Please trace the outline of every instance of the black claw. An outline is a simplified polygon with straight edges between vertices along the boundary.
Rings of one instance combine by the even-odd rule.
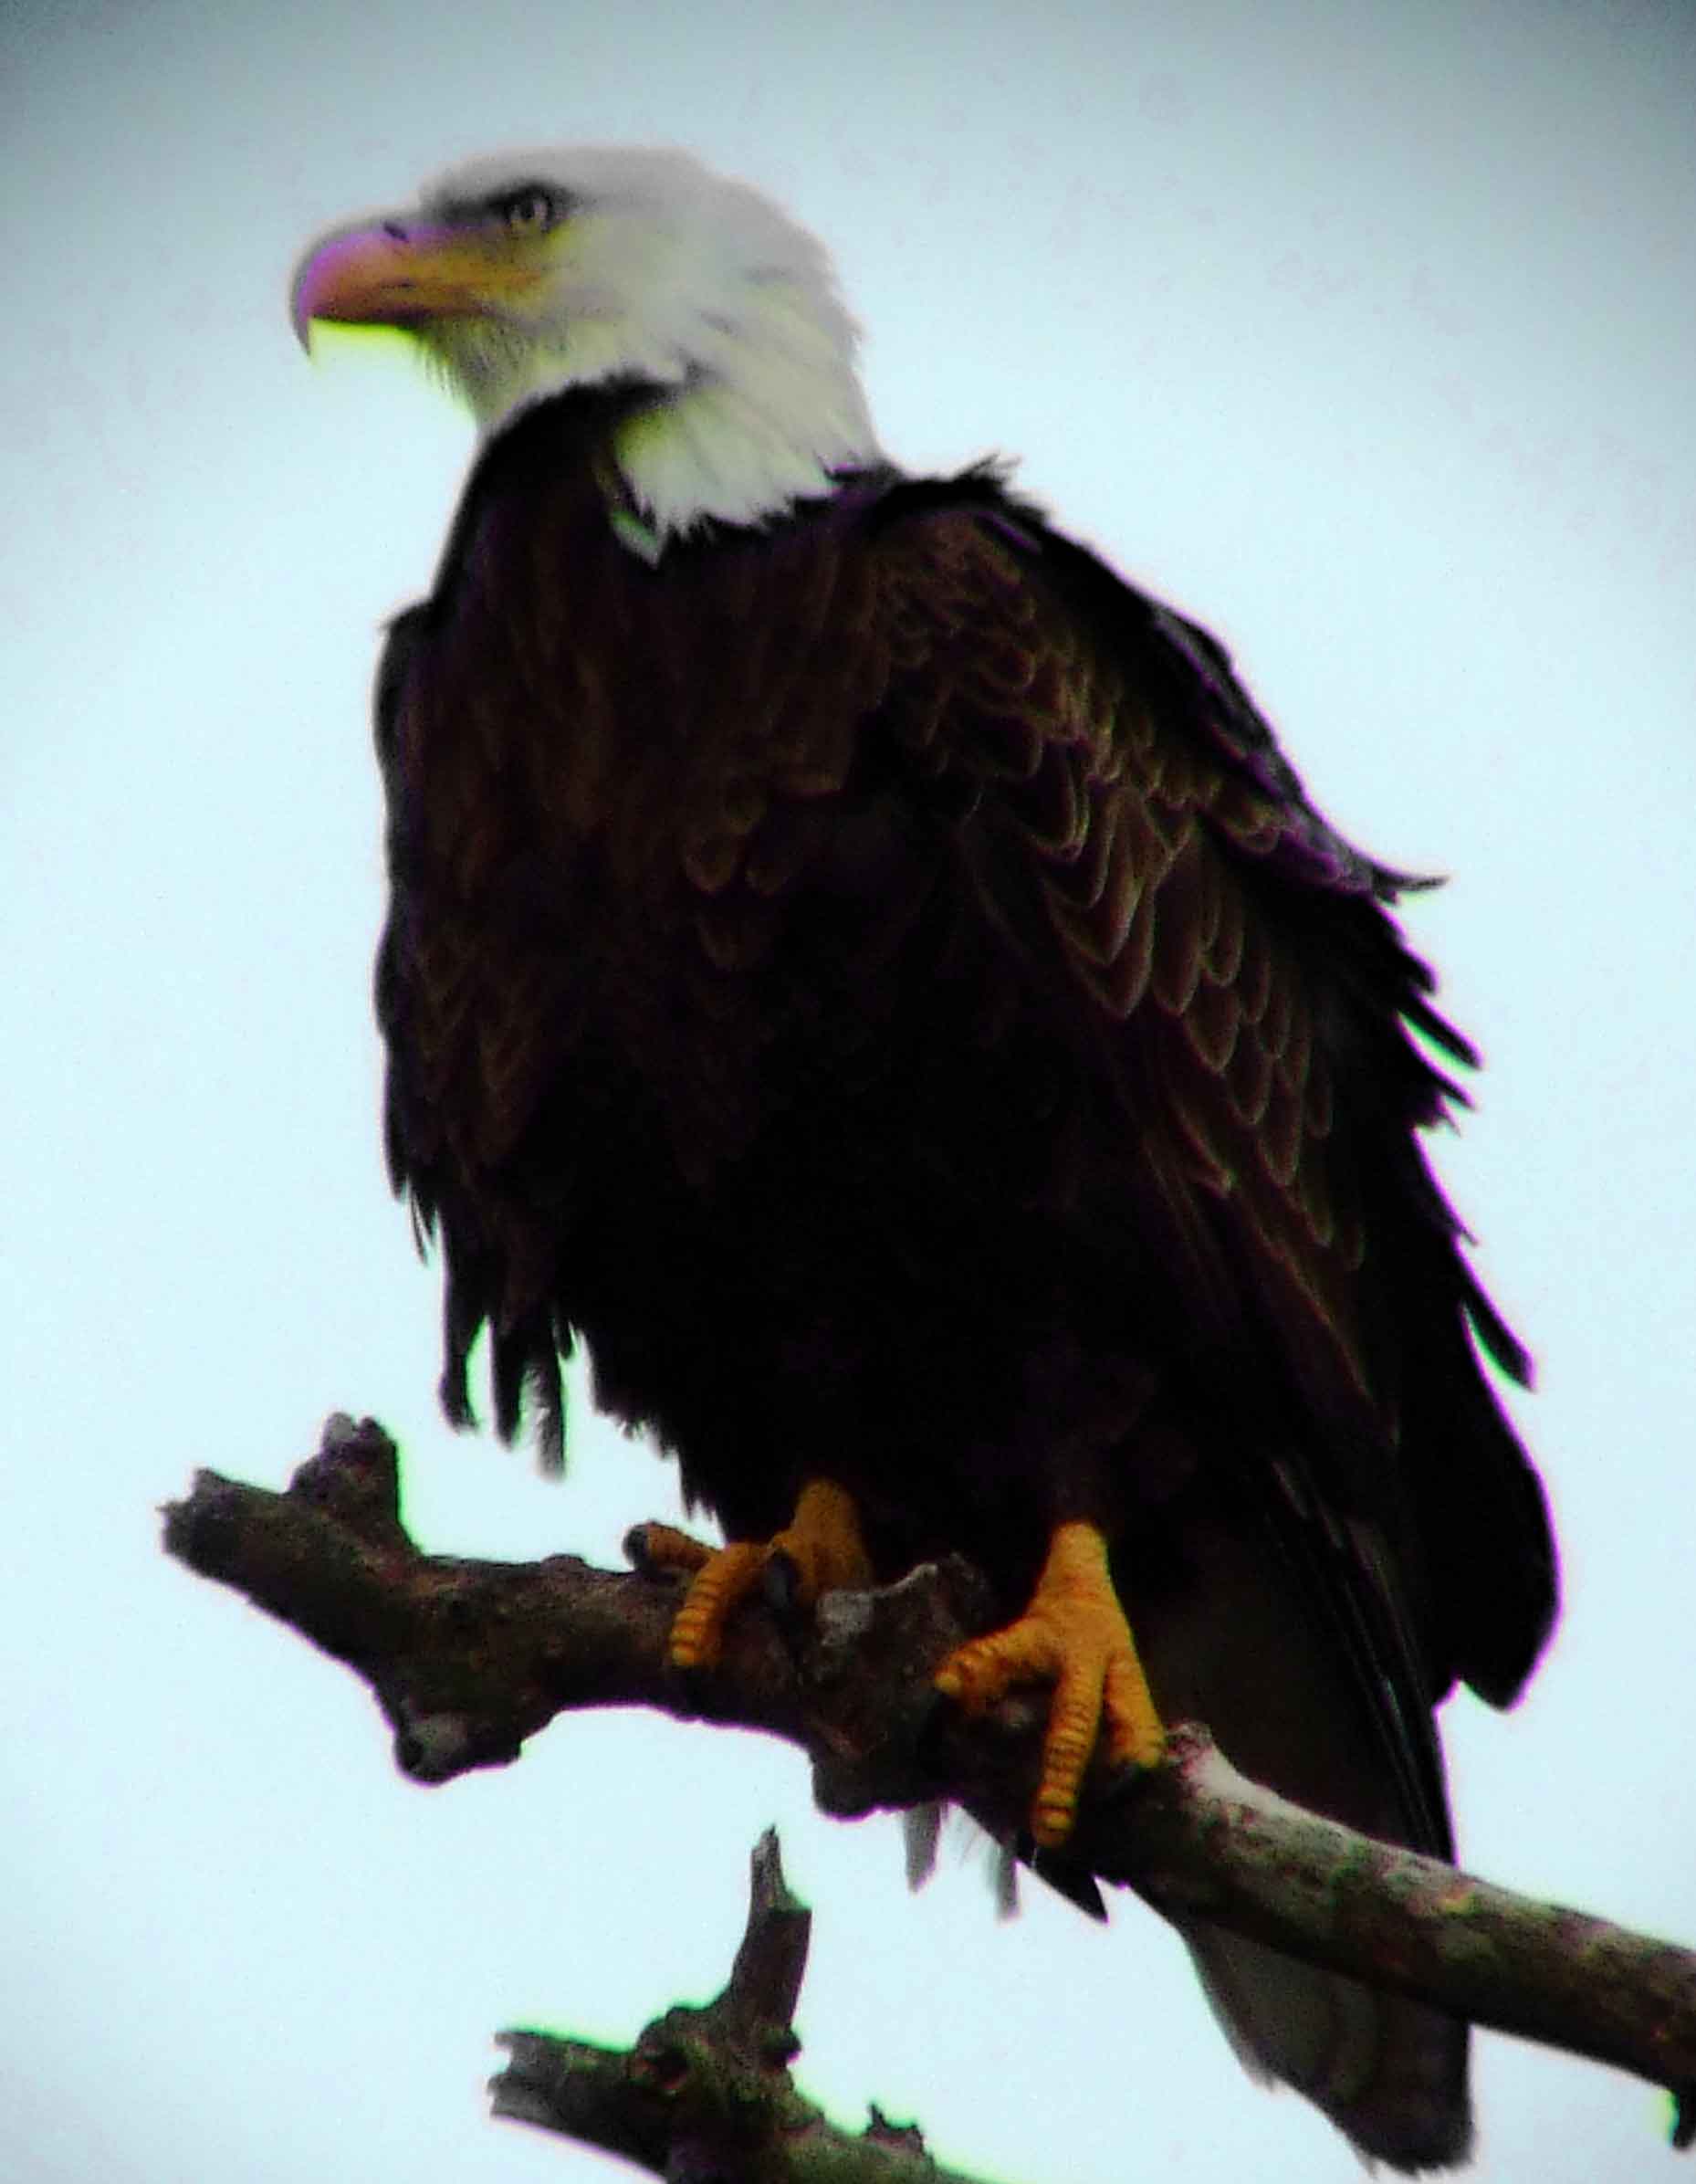
[[[1138,1795],[1156,1769],[1135,1763],[1128,1763],[1111,1769],[1097,1765],[1091,1772],[1089,1800],[1092,1811],[1097,1811],[1104,1816],[1125,1809],[1128,1802]]]
[[[773,1614],[782,1622],[792,1622],[802,1614],[801,1571],[794,1558],[785,1551],[776,1550],[769,1555],[760,1574],[761,1597]]]
[[[650,1525],[644,1521],[631,1528],[625,1534],[622,1544],[623,1551],[633,1569],[641,1576],[668,1580],[674,1573],[670,1566],[655,1560],[651,1554],[649,1548]]]
[[[919,1762],[934,1764],[940,1759],[940,1742],[956,1712],[950,1698],[932,1685],[922,1686],[913,1695],[904,1711],[904,1726],[907,1731],[911,1749]]]
[[[705,1664],[684,1665],[668,1661],[667,1675],[673,1704],[680,1719],[698,1716],[705,1711],[714,1671]]]
[[[1094,1920],[1106,1923],[1108,1914],[1097,1881],[1088,1868],[1060,1853],[1045,1850],[1021,1830],[1016,1854],[1040,1880],[1067,1899],[1079,1910]]]

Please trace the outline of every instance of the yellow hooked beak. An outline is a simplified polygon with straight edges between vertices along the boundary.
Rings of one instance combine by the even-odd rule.
[[[303,260],[291,287],[291,319],[298,340],[309,348],[313,321],[411,328],[447,318],[491,316],[535,288],[545,268],[516,248],[508,232],[388,220],[334,233],[313,247]]]

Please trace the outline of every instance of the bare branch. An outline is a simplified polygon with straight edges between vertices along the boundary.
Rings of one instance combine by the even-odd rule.
[[[805,1969],[811,1915],[787,1890],[776,1832],[768,1831],[752,1853],[749,1921],[727,1988],[704,2010],[677,2006],[648,2025],[630,2051],[615,2051],[526,2030],[500,2035],[511,2061],[490,2084],[494,2112],[613,2152],[674,2184],[970,2184],[970,2179],[933,2163],[916,2127],[890,2126],[875,2110],[864,2135],[844,2134],[795,2090],[789,2066],[800,2051],[791,2021]]]
[[[1017,1838],[1036,1780],[1043,1709],[1035,1700],[1010,1700],[974,1723],[938,1698],[931,1677],[948,1649],[987,1623],[987,1589],[965,1563],[927,1566],[884,1591],[832,1594],[803,1622],[771,1603],[739,1612],[712,1675],[685,1679],[665,1658],[675,1580],[654,1574],[606,1572],[563,1555],[524,1566],[421,1555],[400,1526],[394,1447],[379,1425],[337,1417],[282,1496],[200,1472],[188,1499],[166,1510],[166,1548],[197,1572],[230,1585],[365,1677],[390,1723],[402,1771],[424,1783],[517,1759],[523,1743],[562,1710],[627,1704],[769,1732],[810,1755],[820,1807],[841,1817],[947,1798],[1004,1839]],[[1061,1878],[1080,1885],[1089,1873],[1132,1887],[1167,1916],[1209,1919],[1311,1960],[1420,1997],[1458,2016],[1613,2064],[1682,2095],[1674,2143],[1696,2137],[1696,1954],[1570,1911],[1533,1902],[1302,1811],[1234,1773],[1200,1727],[1175,1731],[1167,1762],[1148,1774],[1115,1780],[1098,1769]],[[784,2016],[776,1973],[768,2017]]]

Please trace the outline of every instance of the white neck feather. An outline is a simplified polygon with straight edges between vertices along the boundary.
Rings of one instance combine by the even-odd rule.
[[[717,333],[716,354],[697,357],[688,377],[623,425],[614,442],[614,459],[636,507],[662,539],[685,533],[705,519],[746,525],[780,515],[796,502],[830,493],[835,473],[876,463],[882,457],[846,341],[831,339],[837,330],[811,324],[796,298],[773,287],[759,298],[759,310]]]

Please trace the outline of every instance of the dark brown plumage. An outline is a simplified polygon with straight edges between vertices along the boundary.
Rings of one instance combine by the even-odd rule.
[[[676,1453],[686,1490],[739,1538],[769,1537],[821,1475],[849,1489],[881,1576],[957,1549],[986,1569],[1007,1618],[1019,1614],[1058,1523],[1097,1525],[1161,1714],[1201,1717],[1249,1772],[1368,1831],[1446,1854],[1451,1843],[1431,1708],[1459,1678],[1506,1704],[1532,1665],[1554,1612],[1554,1559],[1540,1492],[1475,1350],[1523,1379],[1524,1357],[1477,1286],[1417,1139],[1455,1094],[1425,1047],[1470,1062],[1384,908],[1403,883],[1352,849],[1319,817],[1211,640],[1124,583],[986,471],[917,483],[872,463],[762,523],[709,522],[637,552],[609,457],[652,389],[614,380],[537,401],[494,436],[473,474],[432,596],[395,623],[378,689],[393,898],[378,968],[391,1171],[446,1256],[446,1409],[470,1419],[469,1351],[488,1328],[497,1424],[560,1445],[560,1358],[585,1340],[601,1402]],[[1466,2147],[1465,2028],[1201,1928],[1188,1936],[1216,2004],[1244,2059],[1304,2087],[1368,2153],[1408,2168],[1451,2162]]]

